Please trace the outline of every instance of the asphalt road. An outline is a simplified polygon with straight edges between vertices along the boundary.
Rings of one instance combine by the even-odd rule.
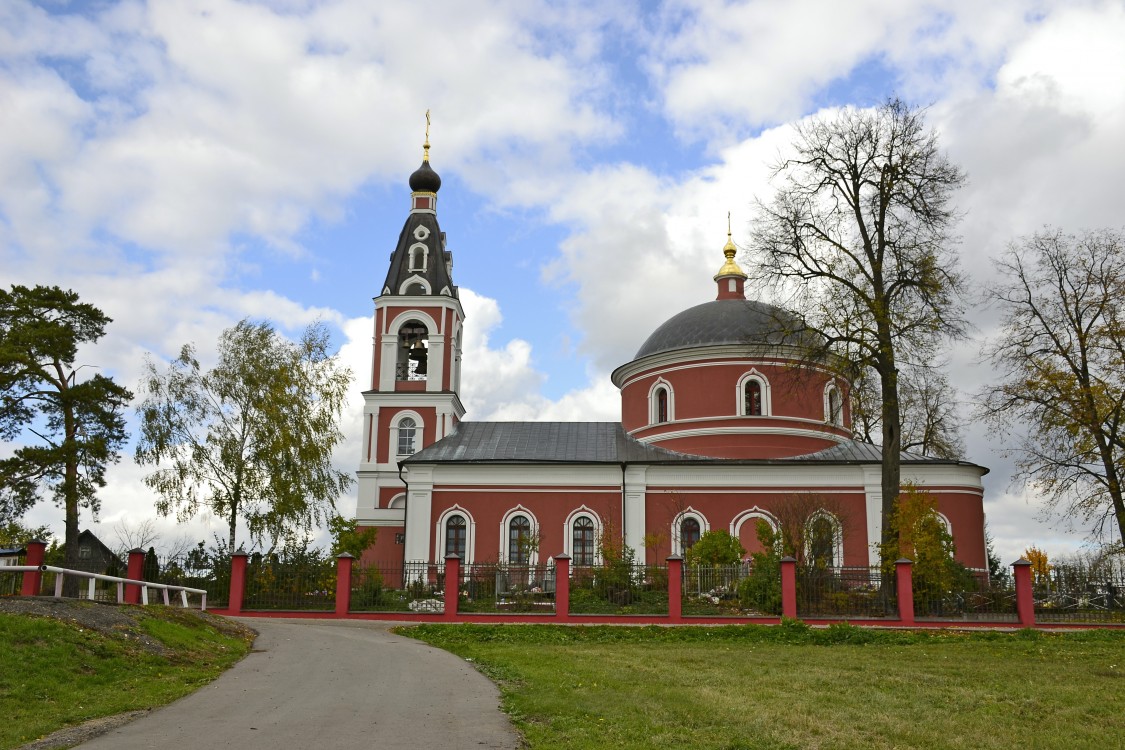
[[[520,748],[520,739],[498,707],[500,698],[494,685],[458,657],[389,632],[385,623],[357,621],[329,621],[246,618],[242,621],[260,632],[252,653],[214,682],[176,702],[81,745],[84,750],[123,750],[197,748],[238,748],[242,750],[278,750],[315,747],[381,749],[450,748]]]

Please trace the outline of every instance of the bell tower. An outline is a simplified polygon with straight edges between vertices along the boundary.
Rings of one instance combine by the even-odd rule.
[[[442,181],[429,162],[429,111],[421,166],[408,178],[411,191],[410,210],[389,261],[388,273],[375,302],[371,378],[364,396],[362,455],[358,472],[359,492],[356,518],[360,525],[386,528],[377,538],[376,553],[381,561],[401,556],[405,519],[405,486],[400,477],[398,462],[449,434],[465,412],[459,397],[463,313],[452,277],[452,256],[437,220],[437,195]]]

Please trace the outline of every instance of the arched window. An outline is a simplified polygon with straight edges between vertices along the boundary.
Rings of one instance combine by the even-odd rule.
[[[821,568],[833,568],[842,566],[842,535],[839,521],[832,515],[825,511],[821,510],[814,513],[805,525],[806,540],[805,545],[806,559],[809,564]]]
[[[842,401],[839,388],[832,381],[826,386],[825,395],[825,421],[831,425],[842,426]]]
[[[762,415],[762,390],[760,382],[753,379],[745,381],[744,390],[744,403],[745,415],[752,416],[758,416]]]
[[[409,456],[416,452],[416,443],[417,423],[412,417],[404,417],[398,422],[397,431],[397,456]]]
[[[398,351],[396,365],[396,380],[404,380],[409,381],[426,380],[428,364],[428,330],[425,324],[417,320],[409,320],[400,327],[399,334]]]
[[[466,559],[467,525],[463,515],[455,514],[446,519],[445,532],[445,555],[457,554],[462,560]]]
[[[428,250],[426,246],[422,244],[414,244],[409,249],[409,271],[426,271],[427,263]]]
[[[761,373],[754,368],[742,375],[737,382],[736,395],[736,405],[737,413],[741,416],[768,416],[772,414],[772,408],[770,404],[770,385],[768,379]]]
[[[667,390],[663,388],[659,388],[656,392],[656,423],[663,423],[668,421],[668,394]]]
[[[516,515],[509,520],[508,529],[508,562],[513,565],[525,565],[529,564],[532,542],[531,523],[527,516],[521,515]]]
[[[691,517],[684,517],[680,524],[680,537],[682,550],[686,553],[695,543],[699,541],[701,534],[701,529],[699,521],[695,518]]]
[[[594,565],[595,535],[595,526],[593,520],[586,516],[581,516],[574,520],[572,528],[572,548],[573,566],[590,566]]]

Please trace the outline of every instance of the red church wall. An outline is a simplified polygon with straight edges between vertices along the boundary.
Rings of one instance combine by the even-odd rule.
[[[709,530],[731,531],[731,525],[737,516],[756,508],[769,513],[783,524],[790,518],[799,515],[804,518],[816,510],[823,509],[835,516],[843,527],[843,565],[848,566],[867,566],[869,561],[867,546],[866,497],[862,490],[851,488],[826,488],[818,492],[816,500],[808,499],[811,493],[791,492],[684,492],[675,488],[650,488],[646,497],[646,521],[650,533],[662,535],[660,544],[648,551],[647,558],[650,564],[661,564],[671,552],[672,525],[675,518],[688,508],[705,517]],[[746,517],[738,530],[738,538],[748,553],[762,550],[756,536],[756,519]]]
[[[651,441],[652,445],[669,450],[696,455],[721,458],[763,459],[782,458],[813,453],[837,445],[838,441],[825,438],[770,434],[721,433],[709,435],[694,435]],[[635,435],[640,439],[646,439],[654,432]],[[692,429],[691,423],[677,426],[683,429]]]
[[[405,533],[405,528],[401,526],[390,526],[368,527],[358,526],[358,530],[362,532],[368,528],[377,528],[375,544],[363,553],[357,565],[364,566],[376,564],[390,568],[401,567],[404,551],[404,544],[395,540]]]
[[[950,522],[956,548],[955,558],[970,568],[987,569],[988,565],[983,531],[985,522],[983,506],[983,495],[976,493],[957,492],[947,489],[929,488],[937,501],[937,508]]]
[[[380,463],[387,463],[398,457],[391,455],[392,449],[391,445],[393,437],[392,426],[396,417],[403,412],[413,412],[419,415],[423,421],[422,438],[421,443],[415,443],[418,448],[430,445],[436,438],[437,413],[434,407],[405,407],[399,408],[385,407],[379,410],[376,460]]]
[[[498,562],[501,558],[502,540],[505,558],[507,550],[507,538],[501,539],[501,523],[506,515],[518,507],[524,508],[537,524],[539,536],[538,560],[542,562],[564,551],[567,541],[564,536],[566,519],[583,505],[599,517],[603,530],[609,525],[620,530],[620,487],[613,487],[593,492],[561,489],[542,492],[531,491],[499,491],[494,492],[435,489],[432,505],[431,528],[431,557],[438,549],[439,557],[444,557],[444,538],[432,536],[439,532],[435,525],[445,512],[456,506],[467,512],[474,524],[473,562]]]

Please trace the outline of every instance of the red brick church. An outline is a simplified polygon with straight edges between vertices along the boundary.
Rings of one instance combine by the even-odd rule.
[[[576,565],[596,564],[601,535],[614,534],[635,550],[637,560],[656,563],[687,548],[707,530],[728,530],[749,552],[759,548],[756,531],[759,518],[776,529],[796,502],[811,511],[804,516],[821,531],[821,554],[830,566],[865,566],[879,562],[875,546],[881,535],[880,448],[852,439],[848,383],[837,367],[799,361],[805,348],[792,340],[795,317],[778,308],[744,298],[744,280],[728,235],[715,298],[679,313],[654,330],[632,359],[615,370],[611,379],[621,392],[621,422],[466,422],[460,397],[464,316],[452,276],[452,257],[436,217],[440,177],[429,165],[427,140],[422,166],[410,176],[410,209],[375,303],[371,380],[366,388],[357,514],[360,526],[380,529],[371,561],[440,561],[455,552],[466,562],[536,564],[565,551]],[[955,540],[958,558],[970,568],[986,568],[981,465],[902,453],[902,480],[928,489]]]

